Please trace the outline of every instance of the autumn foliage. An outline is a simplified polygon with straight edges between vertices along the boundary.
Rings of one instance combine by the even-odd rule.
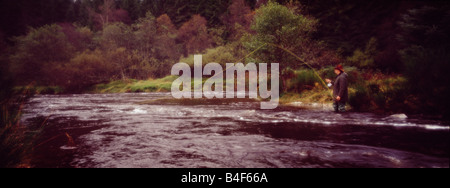
[[[206,49],[212,46],[212,43],[208,34],[207,25],[206,19],[199,15],[194,15],[190,20],[182,25],[178,32],[178,39],[183,45],[185,57],[189,54],[200,53]]]
[[[229,7],[227,13],[225,13],[222,17],[222,22],[226,25],[229,30],[230,34],[230,36],[234,36],[238,34],[239,30],[242,29],[246,31],[250,31],[250,26],[253,20],[254,14],[254,13],[244,0],[233,0],[231,5]]]

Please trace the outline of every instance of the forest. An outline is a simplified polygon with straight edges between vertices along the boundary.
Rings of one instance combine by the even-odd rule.
[[[0,40],[2,80],[2,99],[19,86],[33,85],[54,88],[46,92],[84,92],[96,85],[119,81],[125,82],[163,78],[170,74],[170,66],[178,62],[191,62],[193,54],[203,54],[206,62],[229,63],[247,57],[244,62],[280,62],[282,69],[283,91],[287,96],[306,93],[310,96],[318,79],[303,65],[307,64],[321,71],[321,75],[330,77],[331,66],[342,64],[346,66],[353,84],[350,104],[357,110],[404,110],[421,113],[448,112],[448,89],[445,77],[449,66],[449,4],[438,1],[373,1],[339,0],[319,1],[287,0],[283,1],[247,0],[203,0],[199,1],[163,0],[43,0],[29,1],[25,0],[11,1],[0,1]],[[286,52],[273,46],[265,46],[258,50],[265,43],[276,44],[302,58],[302,63]],[[258,49],[252,56],[245,56]]]
[[[1,112],[0,139],[0,167],[24,167],[38,135],[34,129],[21,127],[20,120],[24,103],[35,94],[105,93],[170,91],[170,84],[174,79],[170,74],[172,65],[182,61],[193,65],[193,54],[202,54],[204,63],[216,62],[221,64],[230,63],[280,63],[281,73],[281,101],[287,103],[295,101],[328,103],[332,100],[321,79],[334,77],[332,68],[341,63],[350,77],[349,103],[355,113],[368,111],[383,114],[403,113],[420,115],[437,119],[448,119],[450,115],[450,92],[447,75],[450,68],[450,4],[445,1],[405,0],[379,0],[371,1],[349,0],[123,0],[0,0],[0,107]]]
[[[192,62],[193,54],[203,54],[205,62],[231,63],[246,57],[243,63],[256,62],[279,62],[282,69],[282,93],[286,100],[329,101],[318,79],[305,64],[319,71],[322,77],[332,77],[333,66],[343,64],[350,76],[351,86],[349,103],[355,110],[365,111],[421,113],[435,115],[449,115],[449,89],[445,73],[449,68],[450,7],[445,1],[378,0],[374,1],[344,0],[325,0],[321,1],[299,0],[113,0],[1,0],[0,5],[0,39],[1,91],[2,105],[6,103],[25,86],[41,88],[37,93],[82,93],[113,85],[129,85],[141,81],[170,80],[170,67],[177,62]],[[152,87],[122,90],[123,92],[165,90]],[[282,49],[266,44],[274,44],[295,54],[302,62]]]

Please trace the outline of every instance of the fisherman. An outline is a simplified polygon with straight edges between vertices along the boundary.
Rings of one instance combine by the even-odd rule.
[[[348,77],[347,72],[346,74],[342,65],[337,65],[334,70],[335,74],[337,75],[336,79],[334,83],[329,79],[326,79],[326,83],[327,82],[329,87],[333,86],[333,96],[334,104],[333,102],[334,111],[338,113],[341,112],[345,112],[346,110],[346,104],[348,101]]]

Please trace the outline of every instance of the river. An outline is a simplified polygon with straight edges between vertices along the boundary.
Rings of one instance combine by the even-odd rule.
[[[23,110],[22,123],[28,126],[39,126],[44,128],[34,149],[32,167],[117,168],[129,167],[160,168],[217,168],[284,168],[385,167],[401,168],[418,167],[449,168],[449,124],[445,122],[420,118],[398,116],[385,116],[368,113],[355,113],[337,114],[321,109],[305,109],[290,107],[280,107],[274,110],[259,110],[260,103],[251,101],[219,101],[201,103],[143,103],[141,102],[169,98],[171,93],[136,93],[132,94],[89,94],[67,95],[38,95],[31,99]]]

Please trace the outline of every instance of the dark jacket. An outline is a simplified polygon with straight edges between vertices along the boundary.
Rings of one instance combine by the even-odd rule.
[[[338,75],[334,83],[333,93],[334,99],[336,102],[336,97],[339,96],[341,97],[340,103],[341,102],[345,103],[348,102],[348,75],[344,72],[343,72],[339,75]]]

